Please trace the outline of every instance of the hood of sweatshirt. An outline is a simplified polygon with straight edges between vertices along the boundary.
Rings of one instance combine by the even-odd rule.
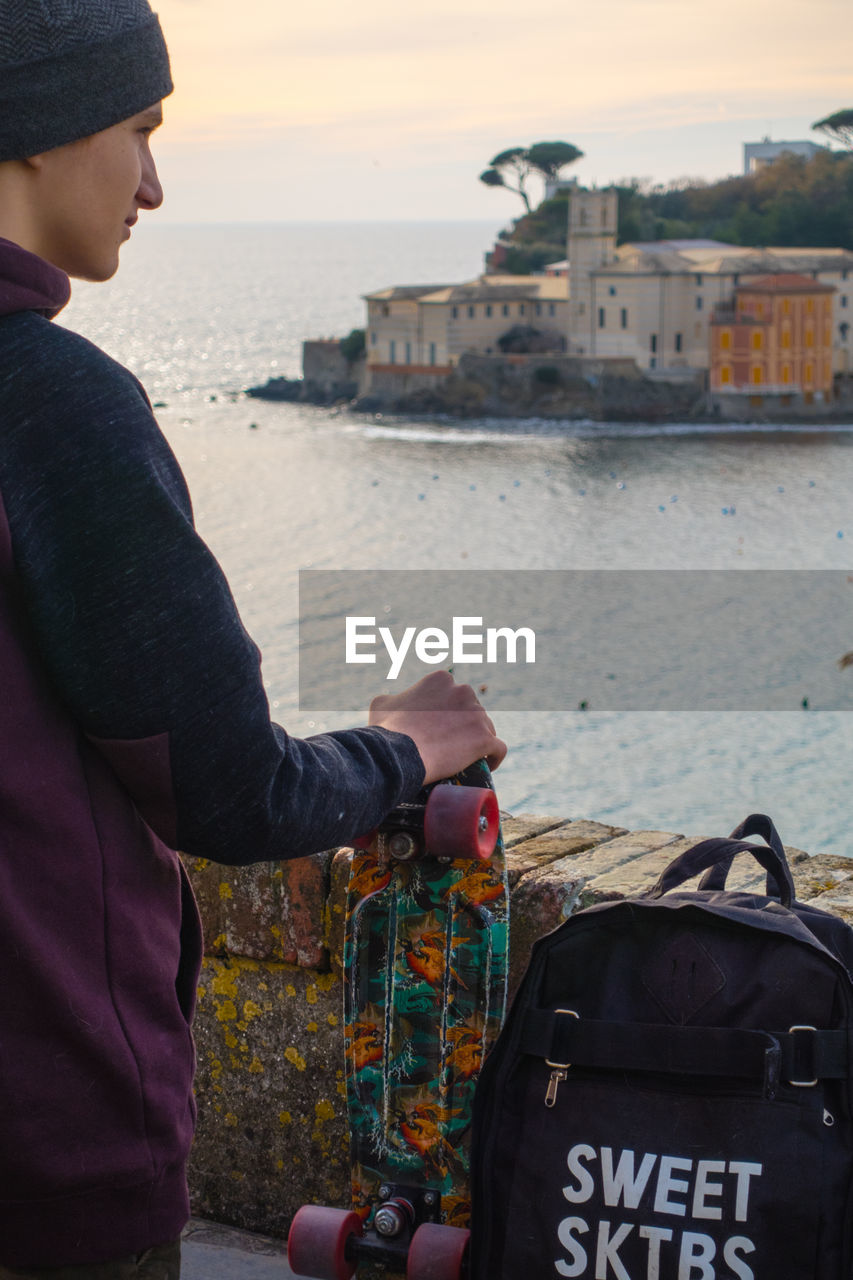
[[[51,319],[67,304],[71,293],[69,277],[63,271],[11,241],[0,237],[0,317],[25,311],[35,311]]]

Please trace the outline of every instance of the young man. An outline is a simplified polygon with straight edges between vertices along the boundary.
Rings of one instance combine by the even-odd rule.
[[[506,750],[471,690],[439,672],[403,694],[374,701],[368,727],[298,741],[270,722],[257,653],[241,624],[220,569],[194,530],[185,483],[135,378],[87,341],[49,322],[69,298],[69,277],[107,280],[140,212],[158,208],[163,197],[148,143],[171,85],[166,45],[146,0],[0,0],[0,673],[0,967],[0,1277],[175,1280],[179,1269],[179,1235],[188,1213],[185,1167],[193,1126],[191,1021],[200,954],[198,915],[174,849],[233,863],[297,856],[349,841],[427,781],[451,774],[483,754],[497,765]]]

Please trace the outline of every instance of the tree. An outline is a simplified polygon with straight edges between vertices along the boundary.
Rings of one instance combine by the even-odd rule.
[[[578,148],[572,144],[560,141],[534,143],[527,151],[527,159],[530,167],[538,171],[546,178],[556,178],[560,170],[567,165],[573,163],[582,157],[584,153]]]
[[[521,196],[528,214],[532,211],[530,201],[524,183],[531,173],[537,173],[546,178],[555,178],[560,169],[582,157],[584,153],[572,144],[556,141],[535,143],[528,148],[514,147],[501,152],[491,160],[489,168],[480,174],[480,181],[489,186],[503,186]],[[515,185],[510,182],[508,178],[514,179]]]
[[[845,108],[838,111],[813,124],[812,128],[826,133],[832,140],[840,142],[847,147],[853,149],[853,108]]]

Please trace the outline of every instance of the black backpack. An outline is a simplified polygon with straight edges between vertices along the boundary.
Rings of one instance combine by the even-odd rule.
[[[538,943],[504,1029],[480,1076],[474,1118],[471,1280],[544,1280],[563,1276],[591,1280],[850,1280],[853,1275],[853,1138],[850,1064],[853,1060],[853,931],[844,921],[794,900],[794,886],[781,841],[768,817],[753,814],[727,839],[704,840],[674,859],[648,894],[581,910]],[[767,896],[724,890],[732,860],[739,850],[753,854],[767,871]],[[703,871],[698,890],[671,891]],[[744,843],[747,835],[763,836],[768,845]]]

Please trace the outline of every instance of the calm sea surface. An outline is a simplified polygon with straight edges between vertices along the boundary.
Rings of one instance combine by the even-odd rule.
[[[363,323],[362,294],[391,284],[460,281],[477,275],[498,224],[369,224],[170,227],[152,221],[137,226],[117,278],[105,286],[78,285],[61,321],[91,338],[135,371],[158,406],[157,415],[189,479],[199,528],[226,568],[245,622],[263,650],[265,679],[276,716],[293,732],[305,734],[336,724],[309,720],[297,711],[297,570],[302,569],[850,569],[853,543],[853,426],[824,431],[729,429],[480,421],[461,424],[354,416],[333,410],[249,401],[240,391],[277,374],[298,375],[301,339],[344,334]],[[773,713],[512,712],[498,722],[512,750],[498,777],[503,807],[697,834],[723,834],[750,811],[770,812],[786,841],[815,852],[853,853],[849,820],[853,717],[811,705]]]

